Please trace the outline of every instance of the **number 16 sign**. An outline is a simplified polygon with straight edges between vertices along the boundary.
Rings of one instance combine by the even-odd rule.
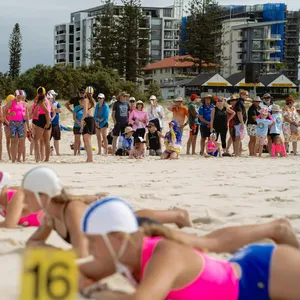
[[[47,248],[37,248],[33,249],[28,248],[25,252],[23,260],[22,285],[20,300],[26,300],[30,299],[35,300],[72,300],[76,299],[78,282],[77,267],[75,263],[76,256],[74,252],[70,251],[65,251]]]

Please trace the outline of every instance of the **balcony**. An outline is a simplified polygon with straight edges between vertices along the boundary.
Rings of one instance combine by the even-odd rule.
[[[266,46],[264,47],[263,47],[252,49],[252,52],[271,52],[269,53],[281,52],[281,47],[279,46]]]
[[[281,35],[279,34],[272,34],[264,38],[266,40],[278,41],[281,40]]]
[[[263,63],[272,64],[276,63],[280,63],[281,61],[279,57],[274,57],[272,58],[267,58],[263,59]]]

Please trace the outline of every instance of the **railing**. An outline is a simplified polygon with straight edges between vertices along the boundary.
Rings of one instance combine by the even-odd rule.
[[[271,34],[271,39],[279,39],[280,40],[281,39],[281,35],[279,34]]]
[[[278,57],[274,57],[272,58],[267,58],[263,59],[264,61],[269,62],[274,62],[272,61],[276,62],[280,62],[280,58]]]

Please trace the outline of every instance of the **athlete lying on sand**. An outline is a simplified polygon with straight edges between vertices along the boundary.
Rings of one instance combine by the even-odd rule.
[[[170,229],[161,225],[144,225],[140,228],[135,214],[129,204],[119,198],[106,198],[91,205],[85,214],[82,221],[82,229],[88,237],[91,253],[100,266],[109,263],[125,275],[132,284],[136,285],[136,290],[133,294],[129,295],[108,291],[94,291],[91,295],[93,299],[110,300],[161,300],[165,299],[180,300],[215,300],[219,299],[234,300],[244,300],[248,299],[263,300],[275,299],[288,300],[300,300],[299,280],[300,276],[300,256],[299,245],[294,240],[290,246],[286,245],[261,244],[248,246],[240,250],[228,261],[216,259],[197,249],[191,244],[175,235]]]
[[[158,236],[162,235],[161,231],[166,231],[176,240],[180,240],[198,250],[205,249],[212,252],[234,252],[243,246],[253,242],[267,238],[272,239],[279,244],[286,244],[299,249],[299,245],[295,235],[288,221],[282,219],[259,225],[251,225],[231,227],[218,230],[204,237],[200,237],[178,231],[168,229],[160,225],[154,227],[147,222],[142,223],[142,230]],[[47,211],[51,204],[51,195],[60,195],[62,192],[60,181],[56,173],[47,167],[37,167],[30,171],[24,176],[23,187],[35,192],[38,200]],[[82,287],[85,286],[86,280],[98,281],[98,280],[114,273],[116,269],[114,261],[109,259],[105,256],[101,256],[97,255],[94,261],[81,265],[80,268],[82,274],[80,282]],[[110,219],[119,219],[118,215],[114,216],[108,215]],[[39,180],[48,182],[46,186],[40,183]],[[103,245],[98,249],[100,253],[105,246]],[[87,248],[84,254],[88,254]],[[126,216],[121,218],[126,220]]]

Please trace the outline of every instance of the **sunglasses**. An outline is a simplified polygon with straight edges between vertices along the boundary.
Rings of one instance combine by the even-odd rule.
[[[130,103],[134,103],[135,101],[134,100],[130,100]]]
[[[293,102],[287,102],[289,103],[285,103],[288,105],[293,104]]]
[[[217,102],[224,102],[222,101],[224,100],[221,99],[217,100]]]

